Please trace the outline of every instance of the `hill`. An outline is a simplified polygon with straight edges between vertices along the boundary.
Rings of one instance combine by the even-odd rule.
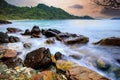
[[[9,4],[4,0],[0,0],[0,6],[1,4],[0,9],[0,19],[8,20],[8,19],[12,20],[10,19],[94,19],[91,17],[87,16],[79,17],[77,16],[71,15],[63,10],[59,8],[57,8],[52,6],[50,7],[44,4],[38,4],[37,6],[33,7],[19,7]]]

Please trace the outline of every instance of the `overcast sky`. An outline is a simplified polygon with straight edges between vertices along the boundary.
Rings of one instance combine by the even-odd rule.
[[[99,7],[100,6],[96,6],[93,2],[90,1],[92,0],[5,0],[9,3],[17,6],[35,6],[40,3],[43,3],[49,6],[51,6],[58,7],[63,9],[71,14],[75,15],[80,16],[88,15],[96,18],[107,18],[116,17],[120,17],[120,10],[111,10]]]

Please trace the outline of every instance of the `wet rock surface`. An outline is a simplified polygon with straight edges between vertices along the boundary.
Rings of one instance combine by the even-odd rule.
[[[98,69],[104,70],[108,70],[111,66],[109,63],[101,59],[97,59],[99,60],[96,60],[96,64]]]
[[[93,44],[97,44],[107,46],[120,46],[120,38],[118,37],[109,37],[111,38],[106,38],[99,41]]]
[[[9,41],[8,34],[6,33],[0,32],[0,43],[8,43]]]
[[[7,30],[8,33],[12,33],[21,32],[23,30],[16,28],[8,27]]]
[[[93,71],[92,71],[89,69],[85,67],[81,66],[76,66],[78,67],[73,67],[73,68],[67,71],[66,72],[67,77],[71,80],[110,80],[106,78]]]
[[[31,38],[35,38],[33,37],[37,38],[40,38],[40,34],[41,32],[39,28],[39,26],[34,26],[31,31]]]
[[[20,33],[23,35],[31,35],[31,33],[29,29],[26,29],[24,33]]]
[[[10,36],[9,39],[10,44],[11,43],[20,42],[20,39],[18,37]]]
[[[3,20],[0,20],[0,24],[12,24],[12,22]]]
[[[40,48],[38,49],[33,51],[27,54],[25,59],[24,64],[28,67],[30,67],[36,69],[45,68],[50,66],[52,62],[51,58],[51,54],[49,50],[50,49]]]
[[[61,32],[55,29],[49,29],[43,32],[43,33],[47,38],[51,37],[55,37],[59,34],[61,33]]]
[[[56,39],[64,42],[64,43],[69,45],[78,44],[84,44],[89,42],[89,38],[82,35],[79,35],[67,33],[60,33],[62,34],[58,34],[56,38],[58,38]]]

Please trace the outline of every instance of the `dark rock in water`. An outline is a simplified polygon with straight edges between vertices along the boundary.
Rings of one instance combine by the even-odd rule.
[[[56,52],[55,55],[55,59],[57,60],[61,60],[63,58],[63,54],[59,52]]]
[[[10,44],[11,43],[20,42],[20,39],[18,37],[10,36],[9,39]]]
[[[9,41],[9,39],[7,33],[0,32],[0,43],[8,43]]]
[[[24,48],[28,48],[27,49],[31,48],[32,44],[30,43],[25,43],[23,44]]]
[[[77,35],[76,34],[66,33],[61,33],[59,34],[58,34],[56,38],[58,39],[56,40],[63,41],[63,40],[68,38],[71,37],[77,37]]]
[[[46,68],[50,66],[52,62],[50,50],[49,52],[49,49],[45,49],[44,47],[42,48],[40,48],[33,51],[27,54],[24,62],[25,66],[30,67],[35,69]]]
[[[2,62],[5,64],[10,68],[13,68],[17,66],[23,66],[22,59],[18,58],[12,58],[8,59]]]
[[[104,39],[103,39],[93,44],[96,44],[108,46],[120,46],[120,38],[116,37],[112,37]]]
[[[12,24],[12,22],[3,20],[0,20],[0,24]]]
[[[60,32],[61,34],[61,32],[55,29],[49,29],[45,31],[44,34],[46,37],[56,37]]]
[[[10,28],[7,28],[8,33],[12,33],[21,32],[22,30],[17,28],[13,28],[9,27]]]
[[[69,57],[71,57],[77,60],[80,60],[81,58],[81,56],[77,55],[69,55]]]
[[[117,79],[115,80],[119,80],[120,78],[120,68],[118,67],[114,68],[113,67],[113,71],[115,75],[115,76]]]
[[[103,71],[107,70],[112,66],[110,64],[105,61],[101,59],[98,59],[96,62],[97,68],[103,70]]]
[[[75,44],[84,44],[88,42],[89,40],[89,38],[82,35],[79,36],[75,34],[65,33],[60,33],[62,34],[58,34],[56,38],[58,39],[56,40],[62,41],[66,44],[70,45]]]
[[[118,61],[116,62],[120,63],[120,58],[119,58],[115,60]]]
[[[54,38],[50,38],[46,40],[45,43],[48,44],[54,44],[55,42]]]
[[[34,38],[32,37],[39,38],[40,36],[40,32],[41,32],[39,28],[39,26],[34,26],[31,31],[31,37]]]
[[[41,32],[44,36],[46,31],[46,30],[42,29]]]
[[[24,33],[21,34],[23,35],[31,35],[31,33],[29,29],[26,29]]]

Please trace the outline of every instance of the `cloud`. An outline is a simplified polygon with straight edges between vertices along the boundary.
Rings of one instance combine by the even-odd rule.
[[[103,8],[101,11],[101,14],[107,15],[107,16],[120,17],[120,10],[111,9],[107,8]]]
[[[70,7],[70,8],[81,9],[85,8],[81,5],[79,4],[75,4],[71,6]]]

